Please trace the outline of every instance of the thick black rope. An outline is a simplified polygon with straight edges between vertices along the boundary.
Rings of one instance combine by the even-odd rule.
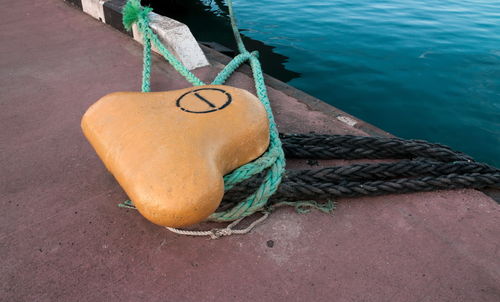
[[[367,137],[347,135],[326,135],[314,134],[280,134],[286,158],[316,159],[403,159],[395,162],[354,164],[346,166],[336,166],[318,169],[296,170],[287,170],[277,192],[270,198],[270,203],[281,201],[324,200],[342,197],[370,196],[451,189],[473,188],[480,189],[488,187],[500,188],[500,170],[486,164],[476,162],[466,154],[455,151],[446,146],[419,140],[406,140],[398,138]],[[260,186],[264,176],[265,171],[241,183],[226,193],[218,211],[232,206]]]
[[[423,157],[447,162],[452,161],[474,161],[471,157],[463,153],[455,151],[444,145],[435,144],[420,140],[406,140],[398,138],[370,137],[346,135],[333,135],[313,134],[280,134],[286,156],[290,158],[337,159],[384,159],[389,158],[393,159]]]

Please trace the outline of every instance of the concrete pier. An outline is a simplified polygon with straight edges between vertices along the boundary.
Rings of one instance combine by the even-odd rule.
[[[250,234],[213,240],[178,236],[145,220],[137,212],[116,207],[128,198],[105,168],[79,130],[81,116],[93,102],[111,91],[139,91],[142,62],[142,47],[130,37],[94,19],[60,0],[19,0],[6,3],[0,12],[0,204],[2,211],[0,222],[0,301],[416,301],[500,301],[500,206],[491,198],[476,190],[444,191],[365,198],[341,199],[333,215],[316,212],[301,215],[288,208],[281,208]],[[345,113],[270,78],[269,92],[280,130],[286,132],[315,132],[363,135],[385,134],[375,128]],[[182,88],[190,85],[159,57],[155,57],[152,78],[152,89],[156,91]],[[210,81],[222,66],[225,58],[204,48],[211,65],[193,71],[204,80]],[[243,69],[232,77],[228,84],[252,90],[253,81]],[[304,162],[290,162],[290,168],[301,166]]]

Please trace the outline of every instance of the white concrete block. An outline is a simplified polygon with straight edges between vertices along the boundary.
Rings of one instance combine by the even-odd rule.
[[[152,29],[158,36],[160,40],[171,53],[190,70],[209,65],[209,63],[194,37],[186,25],[170,18],[159,15],[155,13],[150,13],[150,25]],[[134,23],[133,30],[134,39],[143,44],[142,36]],[[159,53],[157,49],[153,46],[153,51]]]
[[[103,22],[105,22],[103,7],[104,2],[109,1],[107,0],[83,0],[81,1],[82,5],[82,8],[84,12]]]

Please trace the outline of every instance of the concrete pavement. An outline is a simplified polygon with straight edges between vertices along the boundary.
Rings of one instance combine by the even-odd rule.
[[[445,191],[366,198],[341,199],[333,216],[315,212],[302,216],[287,208],[280,209],[250,234],[213,240],[178,236],[148,222],[133,210],[120,209],[116,205],[127,198],[81,134],[80,119],[87,107],[110,91],[139,91],[142,59],[142,47],[129,37],[97,21],[59,0],[11,1],[0,10],[0,202],[3,214],[0,220],[0,301],[500,301],[500,207],[491,198],[476,190]],[[287,132],[310,131],[367,135],[378,131],[330,106],[312,100],[300,100],[285,87],[275,83],[269,92],[280,129]],[[159,58],[154,58],[152,90],[167,90],[187,87],[188,83]],[[221,65],[211,53],[212,66],[196,69],[195,73],[204,80],[212,79]],[[228,83],[252,91],[252,80],[243,72],[237,72]],[[355,121],[354,127],[341,120],[338,116],[347,116]],[[304,164],[292,161],[290,167]]]

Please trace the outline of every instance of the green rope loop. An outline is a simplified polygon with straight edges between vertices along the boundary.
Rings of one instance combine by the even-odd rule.
[[[276,191],[281,181],[285,168],[285,159],[284,154],[268,96],[263,73],[258,57],[258,52],[248,52],[245,47],[236,24],[231,0],[227,0],[232,28],[240,53],[219,72],[213,81],[213,85],[222,85],[243,62],[250,61],[257,96],[264,106],[269,120],[270,142],[268,149],[262,156],[224,176],[224,182],[226,191],[235,185],[267,169],[264,181],[257,190],[231,209],[221,212],[214,213],[207,219],[213,221],[233,221],[250,215],[265,208],[269,199]],[[139,0],[129,0],[123,10],[123,22],[126,29],[130,31],[134,23],[143,37],[144,49],[142,81],[142,92],[150,92],[151,58],[151,46],[154,45],[165,59],[188,81],[195,86],[205,85],[206,84],[188,70],[173,54],[169,52],[149,26],[149,13],[153,10],[148,7],[142,7]]]

